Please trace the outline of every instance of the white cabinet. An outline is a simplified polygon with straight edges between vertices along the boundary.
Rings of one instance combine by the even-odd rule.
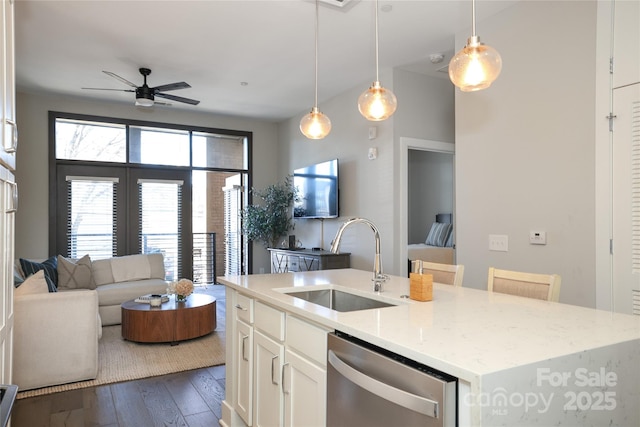
[[[283,386],[285,398],[284,421],[284,426],[324,426],[326,422],[326,374],[327,330],[311,324],[293,315],[288,315],[286,319],[287,339],[287,350],[285,355],[284,382]]]
[[[235,310],[234,341],[235,352],[236,356],[233,365],[233,377],[236,379],[234,393],[234,407],[237,413],[244,421],[248,426],[252,426],[253,388],[253,339],[254,335],[252,326],[253,320],[253,300],[242,295],[235,293],[235,304],[232,308]]]
[[[252,415],[253,391],[253,353],[252,349],[253,343],[253,328],[239,320],[235,323],[237,328],[236,333],[237,352],[238,356],[236,360],[237,389],[236,387],[236,410],[247,425],[251,425]]]
[[[17,132],[15,121],[14,43],[14,6],[12,0],[0,0],[0,140],[0,285],[0,384],[12,384],[13,324],[13,275],[15,231],[15,214],[17,206],[17,189],[13,172],[15,168],[15,154],[17,139]]]
[[[0,117],[1,121],[0,125],[2,134],[2,145],[0,148],[0,166],[6,167],[11,171],[15,170],[17,139],[17,130],[15,106],[15,77],[14,32],[14,4],[13,0],[0,0],[2,2],[0,14],[0,48],[2,51],[0,61]]]
[[[284,346],[259,332],[255,332],[254,337],[254,365],[255,371],[254,390],[255,394],[254,409],[254,415],[255,425],[260,427],[275,426],[282,425],[282,414],[283,400],[281,382],[282,362],[284,358]]]
[[[284,392],[285,399],[284,410],[284,426],[292,427],[301,426],[325,426],[326,422],[326,368],[321,367],[296,353],[288,349],[285,355]]]
[[[285,313],[257,300],[254,306],[255,311],[254,318],[254,424],[261,427],[282,425],[282,419],[283,399],[281,383],[284,354],[285,326]]]
[[[234,341],[231,345],[235,348],[235,354],[227,364],[227,368],[232,372],[231,381],[227,383],[227,396],[233,396],[233,400],[224,402],[227,407],[231,406],[246,426],[324,426],[326,418],[326,340],[328,331],[274,307],[236,292],[230,303],[235,311],[234,331],[230,334]],[[226,418],[223,413],[223,425],[241,425],[231,412]]]

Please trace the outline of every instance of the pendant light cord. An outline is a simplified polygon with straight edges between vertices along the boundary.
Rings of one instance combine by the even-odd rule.
[[[472,0],[472,37],[475,37],[476,35],[476,21],[475,4],[475,0]]]
[[[319,2],[320,1],[316,0],[316,8],[315,31],[315,100],[314,107],[317,108],[318,104],[318,26]]]
[[[376,0],[375,5],[375,50],[376,72],[376,82],[379,81],[379,70],[378,72],[379,65],[379,61],[378,54],[379,50],[378,39],[378,0]]]

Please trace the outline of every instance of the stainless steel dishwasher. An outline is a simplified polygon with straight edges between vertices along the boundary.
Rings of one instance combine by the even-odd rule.
[[[455,426],[457,415],[457,378],[438,372],[416,362],[343,333],[336,331],[328,336],[327,391],[327,427],[347,426],[349,427],[396,426],[408,427],[413,426]]]

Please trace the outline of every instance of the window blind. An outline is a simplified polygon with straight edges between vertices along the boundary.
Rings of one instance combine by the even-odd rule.
[[[102,259],[111,257],[116,255],[117,242],[116,225],[116,205],[117,179],[80,177],[67,177],[67,256],[76,259],[88,254],[93,259]]]
[[[182,181],[142,180],[138,180],[139,196],[139,241],[141,253],[151,253],[158,252],[163,253],[165,262],[166,280],[177,280],[182,277],[182,240],[181,236],[182,226]]]

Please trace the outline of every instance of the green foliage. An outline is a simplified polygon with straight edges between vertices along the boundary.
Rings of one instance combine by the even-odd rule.
[[[298,200],[297,189],[292,185],[292,176],[287,176],[284,182],[271,185],[262,190],[252,189],[252,194],[263,201],[259,204],[248,205],[242,212],[243,226],[243,233],[248,240],[262,241],[265,247],[276,247],[278,242],[279,238],[287,234],[289,230],[294,228],[291,205]]]

